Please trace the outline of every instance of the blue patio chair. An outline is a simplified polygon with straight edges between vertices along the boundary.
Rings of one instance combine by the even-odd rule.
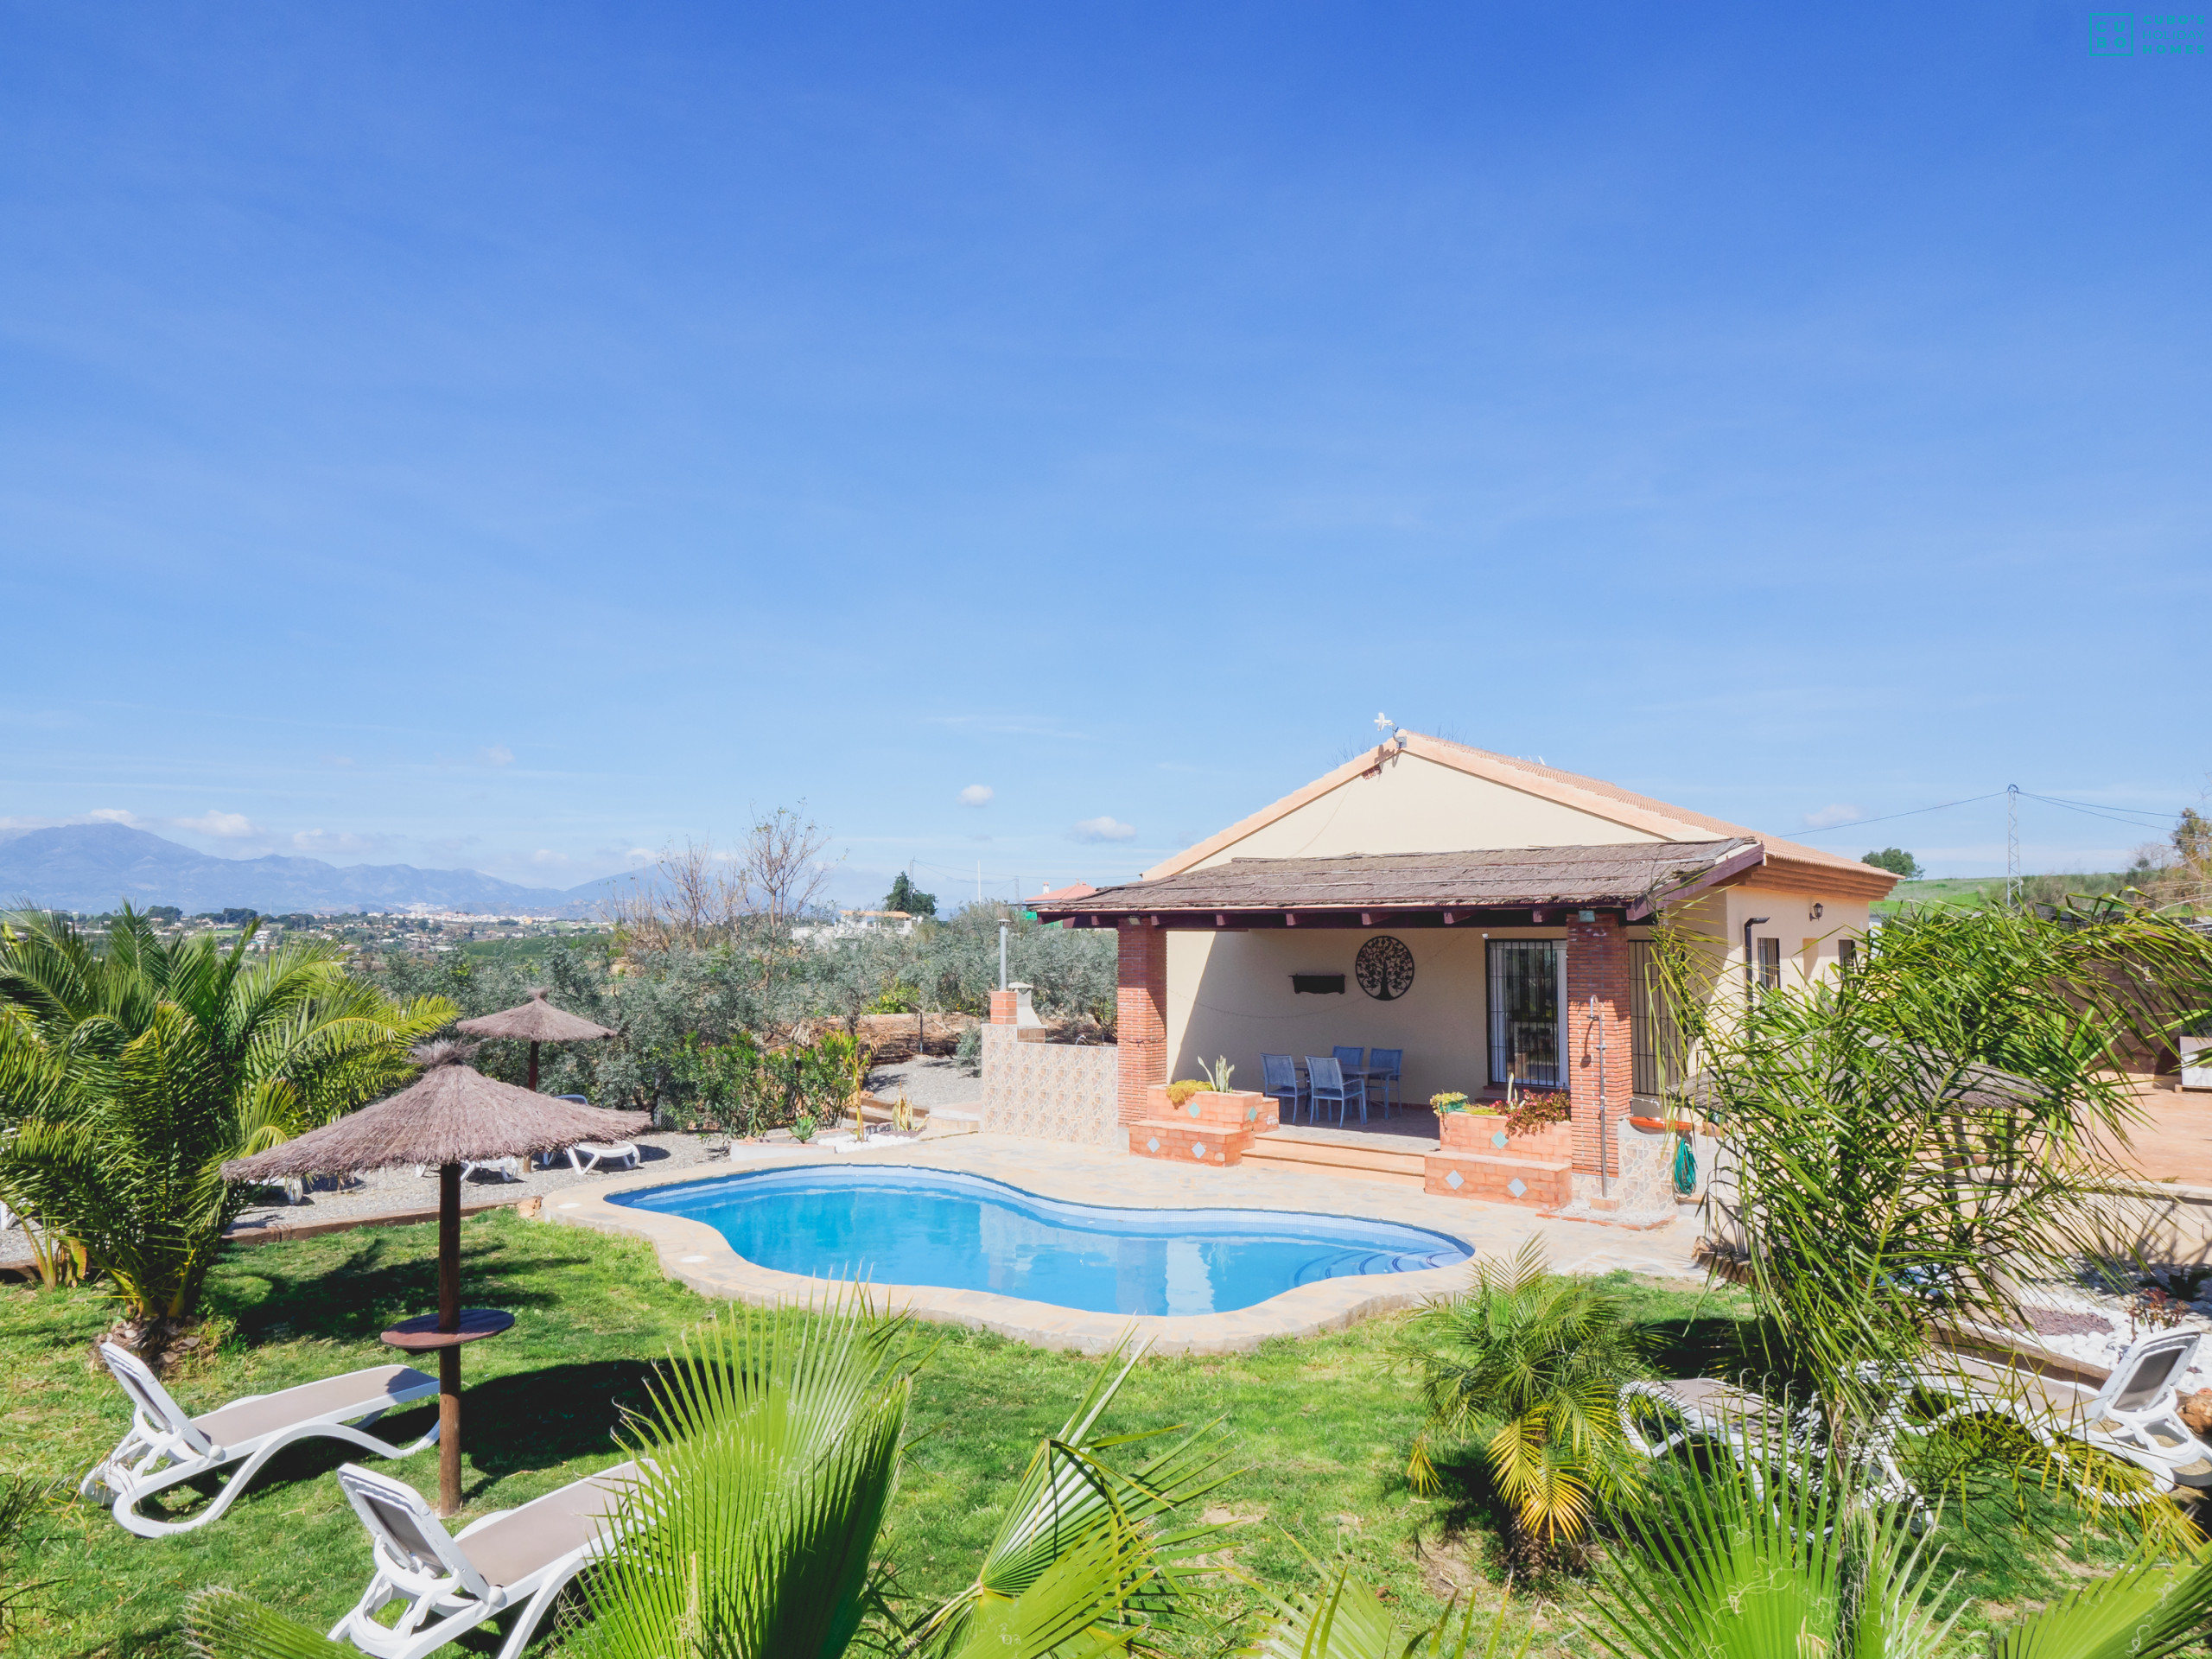
[[[1332,1048],[1333,1058],[1347,1074],[1359,1074],[1363,1071],[1365,1049],[1355,1046],[1336,1046]]]
[[[1283,1122],[1295,1123],[1298,1106],[1303,1102],[1312,1110],[1310,1092],[1299,1077],[1294,1057],[1288,1054],[1262,1053],[1264,1092],[1280,1102],[1279,1115]]]
[[[1398,1103],[1397,1092],[1402,1081],[1402,1049],[1372,1048],[1369,1051],[1365,1073],[1366,1081],[1371,1085],[1380,1085],[1385,1114],[1394,1112]]]
[[[1363,1124],[1367,1120],[1367,1101],[1363,1079],[1356,1074],[1347,1077],[1337,1058],[1312,1056],[1307,1057],[1308,1084],[1315,1119],[1321,1104],[1331,1102],[1338,1106],[1338,1122],[1344,1123],[1347,1107],[1357,1101]]]

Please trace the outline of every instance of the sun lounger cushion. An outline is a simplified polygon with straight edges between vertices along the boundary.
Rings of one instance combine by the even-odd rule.
[[[192,1420],[194,1426],[217,1445],[234,1445],[301,1421],[355,1407],[361,1413],[399,1408],[404,1402],[398,1396],[414,1389],[436,1389],[436,1379],[404,1365],[394,1365],[360,1371],[237,1402]]]
[[[569,1484],[468,1534],[459,1546],[489,1585],[503,1586],[515,1583],[551,1561],[591,1542],[619,1510],[622,1491],[637,1471],[635,1463],[626,1463],[587,1479]]]

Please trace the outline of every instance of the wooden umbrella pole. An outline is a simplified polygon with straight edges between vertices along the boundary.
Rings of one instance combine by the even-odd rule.
[[[528,1050],[527,1087],[533,1092],[538,1090],[539,1047],[537,1041],[531,1041]]]
[[[450,1518],[461,1509],[461,1345],[454,1342],[440,1350],[440,1407],[439,1516]],[[459,1163],[446,1163],[440,1169],[439,1284],[438,1328],[442,1333],[457,1333],[460,1328],[460,1186],[461,1170]]]

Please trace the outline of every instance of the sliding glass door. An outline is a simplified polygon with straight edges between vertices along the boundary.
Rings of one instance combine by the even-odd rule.
[[[1561,942],[1554,940],[1491,940],[1487,949],[1490,1025],[1489,1058],[1491,1083],[1505,1084],[1510,1074],[1529,1085],[1547,1088],[1561,1087],[1563,984]]]

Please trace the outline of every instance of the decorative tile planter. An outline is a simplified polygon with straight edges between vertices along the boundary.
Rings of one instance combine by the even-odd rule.
[[[1274,1098],[1255,1091],[1196,1091],[1179,1106],[1169,1100],[1166,1085],[1153,1085],[1147,1090],[1147,1116],[1129,1130],[1130,1151],[1139,1155],[1225,1166],[1237,1164],[1257,1135],[1271,1132],[1279,1126],[1279,1107]]]
[[[1567,1202],[1572,1195],[1572,1131],[1565,1122],[1529,1135],[1511,1135],[1503,1113],[1451,1113],[1440,1115],[1440,1150],[1423,1158],[1423,1190],[1433,1194],[1514,1204],[1548,1210]]]
[[[1547,1162],[1564,1158],[1571,1160],[1572,1135],[1568,1123],[1553,1124],[1531,1135],[1511,1135],[1503,1115],[1452,1113],[1440,1116],[1440,1145],[1443,1150],[1471,1152],[1488,1156],[1533,1157]]]
[[[1501,1114],[1452,1112],[1439,1115],[1440,1144],[1444,1148],[1471,1150],[1491,1147],[1493,1135],[1504,1133],[1505,1119]]]
[[[1423,1189],[1434,1195],[1513,1204],[1532,1208],[1552,1209],[1567,1203],[1572,1196],[1571,1160],[1566,1154],[1553,1160],[1446,1150],[1425,1155],[1423,1161]]]

